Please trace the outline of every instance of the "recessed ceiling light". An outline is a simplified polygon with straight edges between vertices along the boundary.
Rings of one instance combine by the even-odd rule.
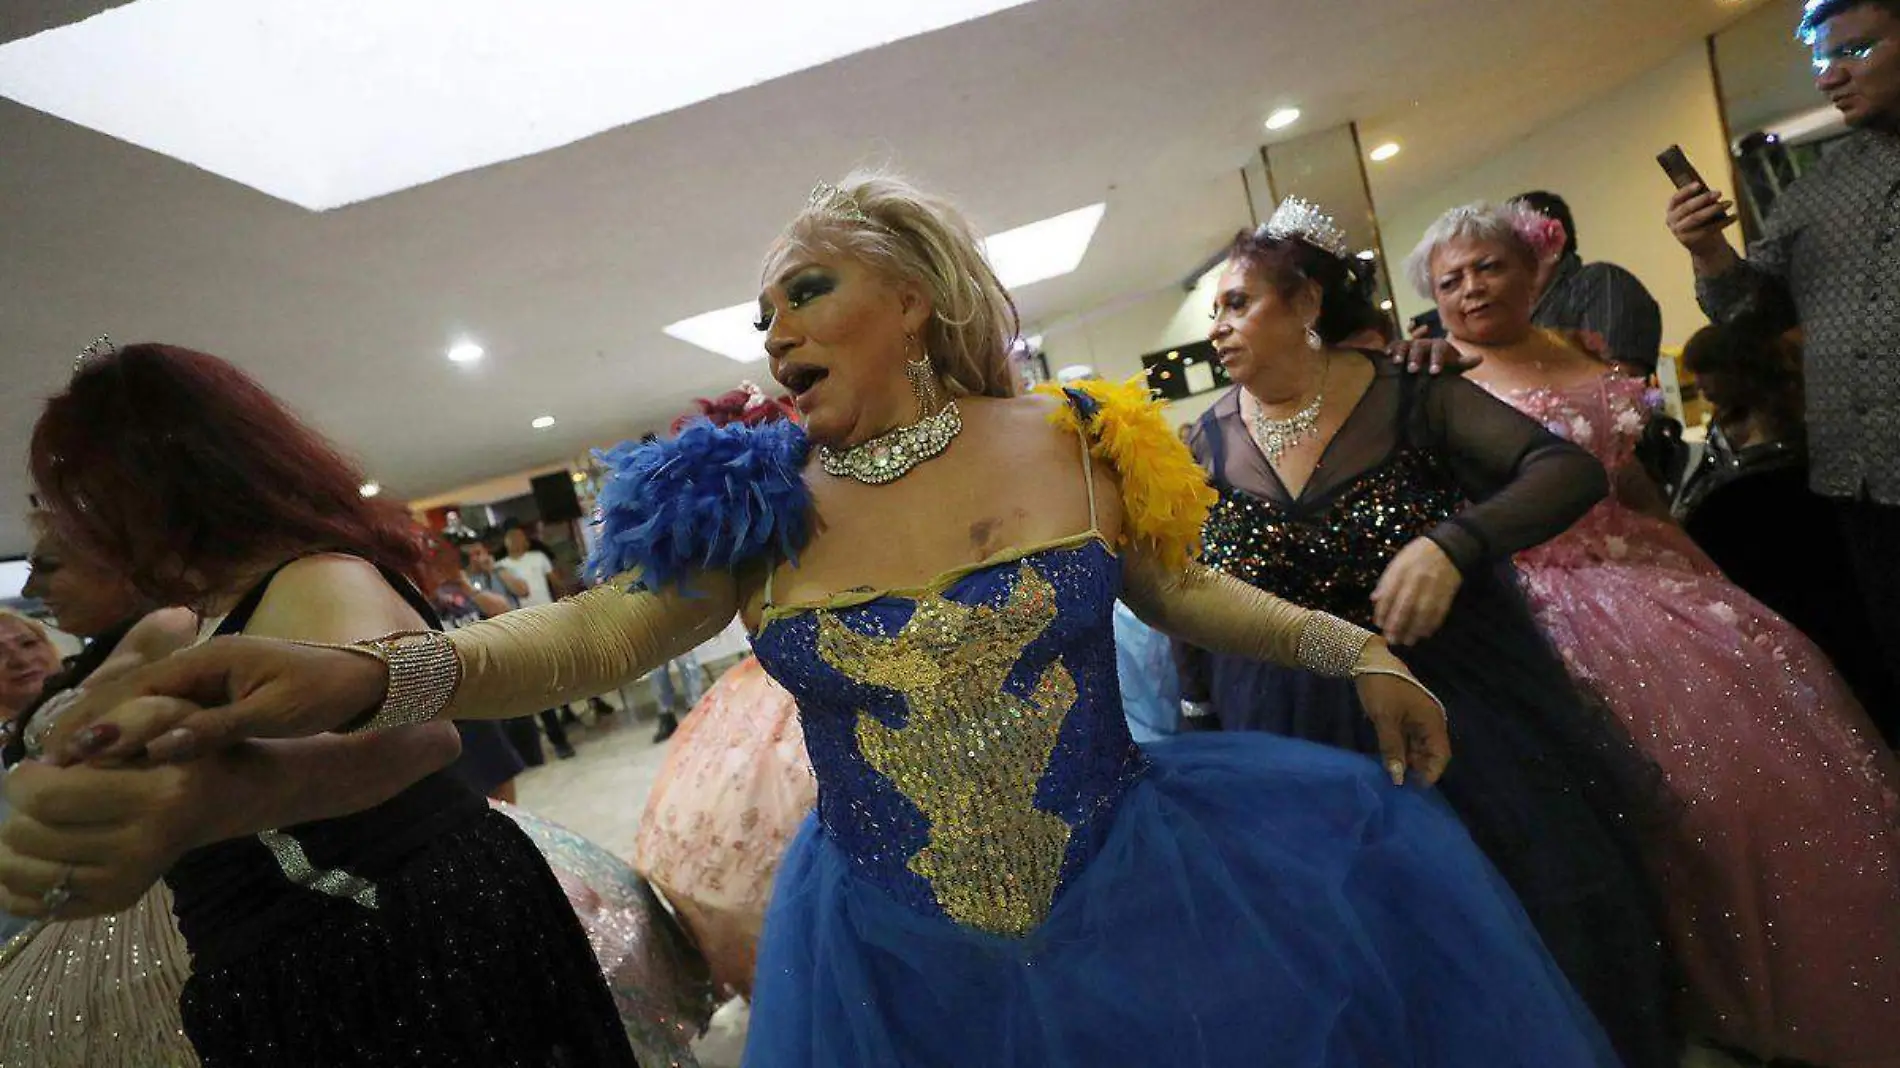
[[[447,357],[450,361],[460,364],[470,364],[481,360],[485,354],[483,347],[472,342],[463,341],[452,345],[447,352]]]
[[[1381,310],[1388,311],[1394,310],[1394,302],[1388,299],[1381,301],[1380,306]]]
[[[866,51],[1020,6],[1028,0],[817,0],[802,4],[739,0],[719,5],[719,32],[707,33],[706,9],[693,4],[603,3],[526,4],[510,0],[331,0],[322,4],[216,0],[169,0],[109,6],[102,14],[0,46],[0,95],[311,209],[327,210],[553,148]]]
[[[1371,159],[1376,162],[1385,162],[1397,156],[1401,151],[1401,146],[1395,142],[1387,142],[1373,149],[1369,154]]]
[[[1365,249],[1357,253],[1357,258],[1363,261],[1371,262],[1377,260],[1378,256],[1377,250],[1369,249]]]
[[[1004,288],[1015,289],[1073,272],[1083,260],[1106,210],[1106,203],[1098,203],[988,237],[983,243],[983,251]]]
[[[983,250],[1001,284],[1013,290],[1072,272],[1079,266],[1106,211],[1106,203],[1098,203],[994,235],[983,241]],[[766,357],[764,337],[755,326],[759,311],[757,302],[747,302],[693,316],[662,328],[667,335],[738,362],[754,362]],[[1040,348],[1041,335],[1030,339],[1032,352]]]
[[[1296,123],[1301,117],[1301,111],[1297,108],[1288,107],[1275,111],[1266,119],[1265,124],[1266,129],[1272,131],[1282,130]]]
[[[531,423],[531,427],[535,429],[547,429],[555,426],[556,420],[551,414],[535,418]]]
[[[370,481],[362,484],[359,488],[360,495],[364,498],[372,498],[376,497],[381,493],[382,488],[378,482]]]
[[[765,358],[764,335],[755,327],[760,308],[755,301],[704,313],[666,326],[663,332],[672,337],[741,363],[754,362]]]

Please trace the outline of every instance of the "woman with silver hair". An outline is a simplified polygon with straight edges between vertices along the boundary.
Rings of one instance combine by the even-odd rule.
[[[1690,1024],[1699,1035],[1757,1056],[1831,1065],[1892,1063],[1892,1020],[1900,989],[1900,769],[1824,655],[1797,630],[1728,581],[1677,526],[1634,459],[1634,446],[1654,402],[1643,381],[1625,376],[1571,338],[1532,326],[1535,268],[1562,233],[1528,209],[1473,204],[1450,211],[1431,227],[1406,265],[1422,296],[1434,299],[1455,345],[1482,362],[1466,376],[1598,458],[1612,474],[1613,493],[1562,536],[1517,556],[1518,574],[1538,620],[1579,686],[1609,709],[1661,768],[1681,810],[1659,843],[1675,952],[1688,971]]]
[[[111,759],[136,750],[166,761],[256,735],[294,736],[447,718],[497,718],[613,687],[744,617],[759,661],[797,699],[820,799],[782,866],[762,939],[746,1063],[758,1066],[1094,1066],[1160,1059],[1185,1068],[1259,1064],[1311,1068],[1417,1063],[1609,1068],[1617,1059],[1504,886],[1442,803],[1424,789],[1449,759],[1441,707],[1376,636],[1336,617],[1296,607],[1191,562],[1210,496],[1202,473],[1142,388],[1097,383],[1021,398],[1006,354],[1015,314],[968,225],[946,202],[886,176],[820,187],[766,258],[758,324],[775,379],[794,395],[802,423],[689,428],[675,439],[613,451],[597,567],[620,577],[581,596],[458,629],[327,648],[240,637],[203,645],[94,696],[57,743],[66,759]],[[1379,760],[1264,735],[1180,738],[1143,749],[1132,744],[1119,701],[1110,615],[1118,595],[1164,632],[1350,680],[1389,744]],[[1,901],[42,893],[46,867],[0,852]],[[85,908],[108,907],[126,889],[103,856],[72,887]],[[131,698],[159,693],[227,697],[216,709]]]

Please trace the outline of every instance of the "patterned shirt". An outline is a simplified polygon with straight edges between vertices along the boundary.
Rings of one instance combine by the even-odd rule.
[[[1745,263],[1718,278],[1697,280],[1703,310],[1720,323],[1753,311],[1767,317],[1766,329],[1781,331],[1798,325],[1804,330],[1808,434],[1812,489],[1840,499],[1866,495],[1883,504],[1900,506],[1900,245],[1900,134],[1862,129],[1847,136],[1777,202],[1762,239],[1751,245]]]
[[[1566,254],[1534,311],[1534,325],[1553,329],[1586,331],[1602,336],[1613,359],[1653,373],[1661,351],[1662,319],[1659,305],[1641,281],[1623,267],[1608,263],[1585,264],[1574,253]]]

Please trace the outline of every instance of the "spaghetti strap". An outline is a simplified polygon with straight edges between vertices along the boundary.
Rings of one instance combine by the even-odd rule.
[[[1099,530],[1096,486],[1093,478],[1092,453],[1085,429],[1079,436],[1083,464],[1084,478],[1088,496],[1089,530]]]

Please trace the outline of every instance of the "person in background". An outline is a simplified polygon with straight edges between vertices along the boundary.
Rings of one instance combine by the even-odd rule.
[[[0,712],[9,722],[32,706],[39,698],[47,681],[60,672],[63,664],[59,651],[45,627],[37,621],[10,610],[0,610]]]
[[[1541,263],[1533,321],[1539,327],[1583,332],[1601,337],[1612,358],[1646,376],[1654,373],[1660,356],[1662,321],[1660,306],[1643,283],[1630,271],[1609,262],[1585,263],[1580,255],[1577,229],[1570,207],[1562,197],[1544,190],[1520,194],[1509,202],[1526,208],[1562,227],[1564,240],[1560,254]]]
[[[512,804],[516,801],[515,778],[526,768],[525,759],[500,722],[456,723],[462,746],[461,754],[449,770],[475,793]],[[508,610],[508,602],[499,595],[477,590],[462,567],[464,556],[462,548],[440,534],[433,534],[424,585],[443,630],[457,629]]]
[[[10,610],[0,609],[0,717],[4,717],[9,740],[17,734],[16,720],[37,701],[47,681],[61,671],[60,653],[42,624]],[[0,946],[24,929],[25,921],[0,911]],[[9,810],[4,796],[0,796],[0,820],[5,819]]]
[[[546,550],[534,548],[528,530],[512,522],[505,527],[504,540],[505,558],[497,562],[498,570],[514,577],[527,591],[516,596],[520,607],[525,608],[554,603],[551,579],[557,570]],[[576,756],[565,726],[575,718],[564,706],[540,711],[539,718],[544,732],[558,759],[571,759]],[[539,765],[539,745],[536,741],[533,755],[523,754],[530,765]],[[524,742],[517,730],[516,741],[518,746]],[[519,587],[510,582],[511,590]]]
[[[1121,681],[1123,709],[1131,735],[1137,743],[1146,744],[1180,733],[1184,712],[1181,687],[1170,638],[1144,623],[1124,602],[1116,601],[1113,618],[1118,673]]]
[[[1798,627],[1819,645],[1868,709],[1891,707],[1900,697],[1891,687],[1876,638],[1855,612],[1841,612],[1841,605],[1857,603],[1852,564],[1831,504],[1809,487],[1800,346],[1790,337],[1775,337],[1745,320],[1734,324],[1706,327],[1690,339],[1683,352],[1684,365],[1715,410],[1705,447],[1696,466],[1685,474],[1673,510],[1686,531],[1730,579]]]
[[[1796,629],[1729,581],[1671,520],[1659,491],[1634,460],[1634,447],[1657,400],[1643,380],[1627,376],[1564,335],[1532,325],[1531,310],[1547,227],[1527,209],[1476,204],[1451,210],[1432,225],[1407,263],[1419,294],[1435,298],[1456,346],[1479,361],[1465,376],[1594,456],[1611,474],[1612,494],[1566,532],[1516,556],[1517,577],[1536,619],[1579,687],[1622,724],[1659,768],[1679,808],[1655,842],[1664,873],[1673,949],[1687,974],[1691,1034],[1763,1059],[1790,1058],[1817,1065],[1882,1064],[1892,1061],[1891,1007],[1900,999],[1900,767],[1822,651]]]
[[[0,1024],[0,1063],[21,1068],[49,1068],[80,1064],[109,1068],[196,1064],[196,1055],[182,1036],[177,997],[189,971],[188,953],[172,919],[172,896],[161,883],[121,915],[39,927],[12,949],[0,976],[0,1003],[14,1007]],[[147,613],[148,602],[123,575],[69,551],[42,515],[34,517],[39,533],[29,559],[31,574],[22,593],[44,604],[61,630],[86,640],[86,647],[46,683],[39,700],[16,719],[4,760],[9,767],[27,757],[26,732],[52,700],[92,679],[109,677],[189,645],[196,638],[197,617],[182,607]],[[0,916],[0,944],[21,931]],[[84,1027],[59,1026],[69,1020],[84,1020]],[[6,803],[0,799],[0,819],[6,815]]]
[[[464,573],[472,587],[478,592],[497,598],[486,610],[488,615],[497,615],[521,606],[522,598],[528,596],[530,588],[527,582],[515,572],[499,567],[491,545],[478,539],[465,542],[460,546]]]
[[[1900,690],[1900,452],[1900,0],[1812,0],[1797,31],[1812,48],[1819,90],[1840,111],[1851,131],[1777,200],[1763,234],[1742,257],[1723,235],[1736,219],[1722,193],[1697,185],[1678,191],[1670,201],[1666,222],[1691,255],[1701,307],[1719,324],[1752,315],[1772,334],[1798,326],[1804,332],[1805,405],[1811,487],[1834,504],[1853,566],[1864,624],[1872,630],[1889,677],[1886,692]],[[1890,745],[1900,745],[1900,707],[1869,708]]]

